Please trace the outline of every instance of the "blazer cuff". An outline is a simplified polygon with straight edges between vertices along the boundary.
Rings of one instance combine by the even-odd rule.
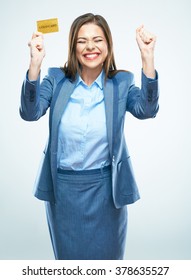
[[[155,74],[155,79],[151,79],[146,77],[147,76],[143,73],[143,69],[142,72],[142,90],[148,93],[149,94],[153,93],[152,94],[152,99],[154,100],[158,98],[159,94],[158,77],[158,73],[155,69],[156,76]]]
[[[142,68],[142,78],[147,80],[149,82],[157,81],[158,79],[158,73],[155,69],[155,78],[148,78],[144,73]]]
[[[29,80],[28,75],[29,70],[27,70],[26,76],[26,80],[28,84],[29,83],[33,85],[36,85],[39,81],[40,83],[40,73],[39,75],[37,79],[38,80]]]

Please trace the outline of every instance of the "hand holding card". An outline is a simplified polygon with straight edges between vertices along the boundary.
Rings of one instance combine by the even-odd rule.
[[[28,45],[30,48],[31,61],[30,62],[29,73],[28,78],[29,76],[29,80],[36,80],[40,71],[41,66],[43,59],[45,55],[44,41],[43,34],[40,32],[35,32],[34,34],[33,32],[32,38],[29,42]]]
[[[45,55],[44,41],[43,34],[40,32],[35,32],[34,34],[33,32],[32,38],[29,42],[28,45],[30,48],[31,59],[32,59],[37,62],[41,62]]]
[[[30,48],[31,59],[29,69],[28,76],[29,80],[36,80],[38,77],[43,59],[45,55],[44,41],[43,34],[47,33],[58,32],[59,28],[58,27],[58,19],[56,18],[51,18],[53,19],[41,20],[37,21],[37,29],[38,31],[34,33],[33,34],[32,38],[28,44]]]

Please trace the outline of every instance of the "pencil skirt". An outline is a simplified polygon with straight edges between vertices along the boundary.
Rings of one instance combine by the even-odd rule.
[[[123,259],[124,254],[127,228],[127,206],[117,209],[115,208],[112,197],[112,191],[111,170],[110,166],[99,169],[81,171],[63,170],[58,169],[57,178],[56,203],[45,202],[46,207],[46,211],[49,228],[55,259],[62,260],[118,260]]]

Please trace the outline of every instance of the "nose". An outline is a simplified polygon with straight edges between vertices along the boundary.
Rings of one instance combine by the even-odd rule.
[[[89,40],[88,42],[87,40],[86,49],[91,50],[95,48],[95,45],[93,41]]]

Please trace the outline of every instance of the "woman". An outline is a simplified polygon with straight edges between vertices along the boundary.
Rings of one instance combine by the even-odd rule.
[[[154,118],[158,110],[158,103],[157,74],[154,67],[154,49],[156,38],[148,32],[142,26],[137,29],[136,36],[142,59],[142,88],[135,87],[132,73],[125,71],[117,71],[114,59],[112,37],[108,24],[102,16],[89,13],[81,16],[74,20],[69,36],[68,60],[63,68],[51,68],[40,85],[40,69],[45,53],[42,33],[36,32],[29,43],[31,54],[30,65],[22,89],[20,114],[23,119],[29,121],[38,120],[50,106],[50,117],[49,124],[50,132],[48,144],[44,152],[43,159],[38,178],[36,182],[35,197],[45,201],[49,230],[56,259],[123,259],[127,227],[127,204],[133,203],[139,199],[139,192],[135,181],[123,131],[125,114],[127,110],[139,119]]]

